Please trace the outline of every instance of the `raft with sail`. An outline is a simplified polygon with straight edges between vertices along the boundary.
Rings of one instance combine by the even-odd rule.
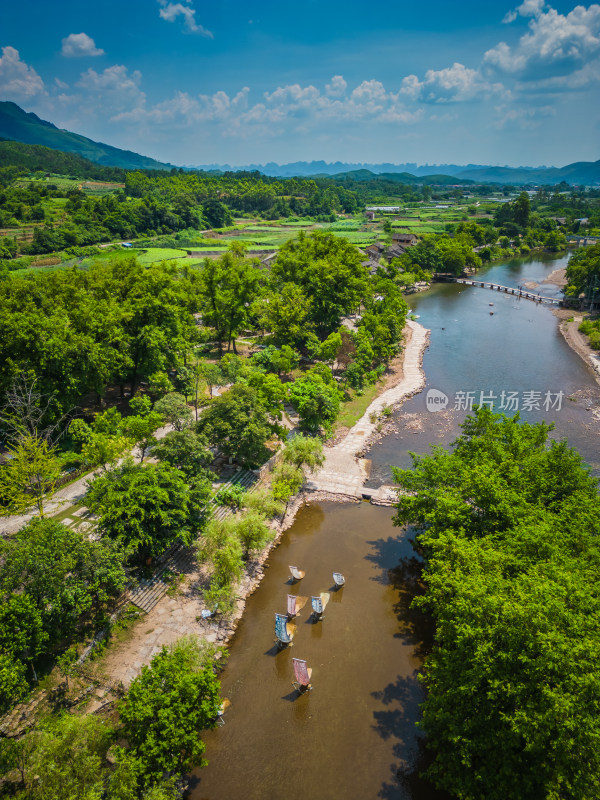
[[[295,566],[289,566],[291,577],[293,582],[301,580],[305,576],[305,572],[299,569]]]
[[[282,648],[292,643],[295,634],[296,628],[294,624],[289,622],[286,615],[275,613],[275,641],[278,647]]]
[[[289,619],[291,619],[297,616],[306,603],[308,599],[307,597],[296,596],[288,594],[287,597],[287,615]]]
[[[341,573],[335,572],[333,574],[333,578],[336,588],[340,588],[344,586],[345,582],[345,578],[344,577]]]
[[[312,668],[309,668],[306,661],[301,659],[293,658],[292,661],[296,680],[293,684],[298,691],[303,692],[310,690],[312,686],[310,682],[312,673]]]
[[[318,596],[312,596],[311,601],[313,616],[317,619],[321,619],[327,605],[329,601],[330,597],[329,593],[322,593]]]

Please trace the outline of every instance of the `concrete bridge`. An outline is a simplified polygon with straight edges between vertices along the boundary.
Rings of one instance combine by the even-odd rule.
[[[508,287],[491,282],[472,279],[460,278],[454,278],[451,282],[467,285],[474,286],[491,290],[542,303],[561,306],[561,300],[557,298],[545,296],[532,291],[520,288]]]

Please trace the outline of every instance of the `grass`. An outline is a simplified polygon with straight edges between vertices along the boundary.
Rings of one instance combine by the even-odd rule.
[[[335,428],[344,427],[351,428],[363,416],[371,402],[377,397],[381,389],[381,381],[366,387],[361,395],[355,395],[351,400],[347,401],[343,404],[335,424]]]

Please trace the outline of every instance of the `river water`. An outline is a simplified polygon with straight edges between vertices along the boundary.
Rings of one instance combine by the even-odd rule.
[[[419,760],[418,708],[423,696],[416,675],[430,644],[427,619],[408,608],[417,588],[418,569],[407,534],[392,525],[393,510],[365,504],[314,503],[303,509],[270,557],[264,580],[250,600],[231,646],[230,660],[222,675],[222,691],[231,702],[222,727],[204,735],[209,766],[196,773],[192,800],[433,800],[444,797],[419,778],[398,779]],[[372,448],[371,484],[390,483],[390,465],[409,466],[409,450],[426,453],[430,442],[446,444],[454,439],[466,412],[459,397],[496,395],[496,406],[504,393],[515,392],[521,411],[527,397],[541,408],[522,411],[523,419],[556,421],[555,438],[566,436],[595,471],[600,472],[600,422],[592,412],[600,397],[591,369],[565,344],[550,307],[471,287],[443,283],[409,300],[421,323],[432,330],[431,345],[424,358],[427,389],[403,405],[394,418],[398,430]],[[274,613],[285,611],[287,592],[307,596],[331,590],[331,599],[322,622],[312,623],[306,607],[299,619],[293,646],[278,653],[274,646]],[[565,265],[566,258],[517,259],[485,270],[485,278],[510,287],[543,279],[554,269]],[[300,697],[293,688],[292,657],[304,658],[313,669],[313,690]],[[426,392],[433,387],[449,397],[445,411],[427,412]],[[289,584],[288,564],[297,564],[307,575],[294,588]],[[340,571],[348,577],[345,588],[332,592],[332,571]],[[559,294],[551,284],[541,284],[541,294]],[[555,408],[543,409],[547,392]]]

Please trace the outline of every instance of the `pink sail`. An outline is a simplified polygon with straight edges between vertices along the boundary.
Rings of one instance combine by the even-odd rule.
[[[296,679],[300,685],[307,686],[310,682],[312,670],[307,667],[307,661],[294,658],[292,660]]]
[[[297,597],[292,595],[287,595],[287,614],[290,616],[295,616],[297,612]]]

